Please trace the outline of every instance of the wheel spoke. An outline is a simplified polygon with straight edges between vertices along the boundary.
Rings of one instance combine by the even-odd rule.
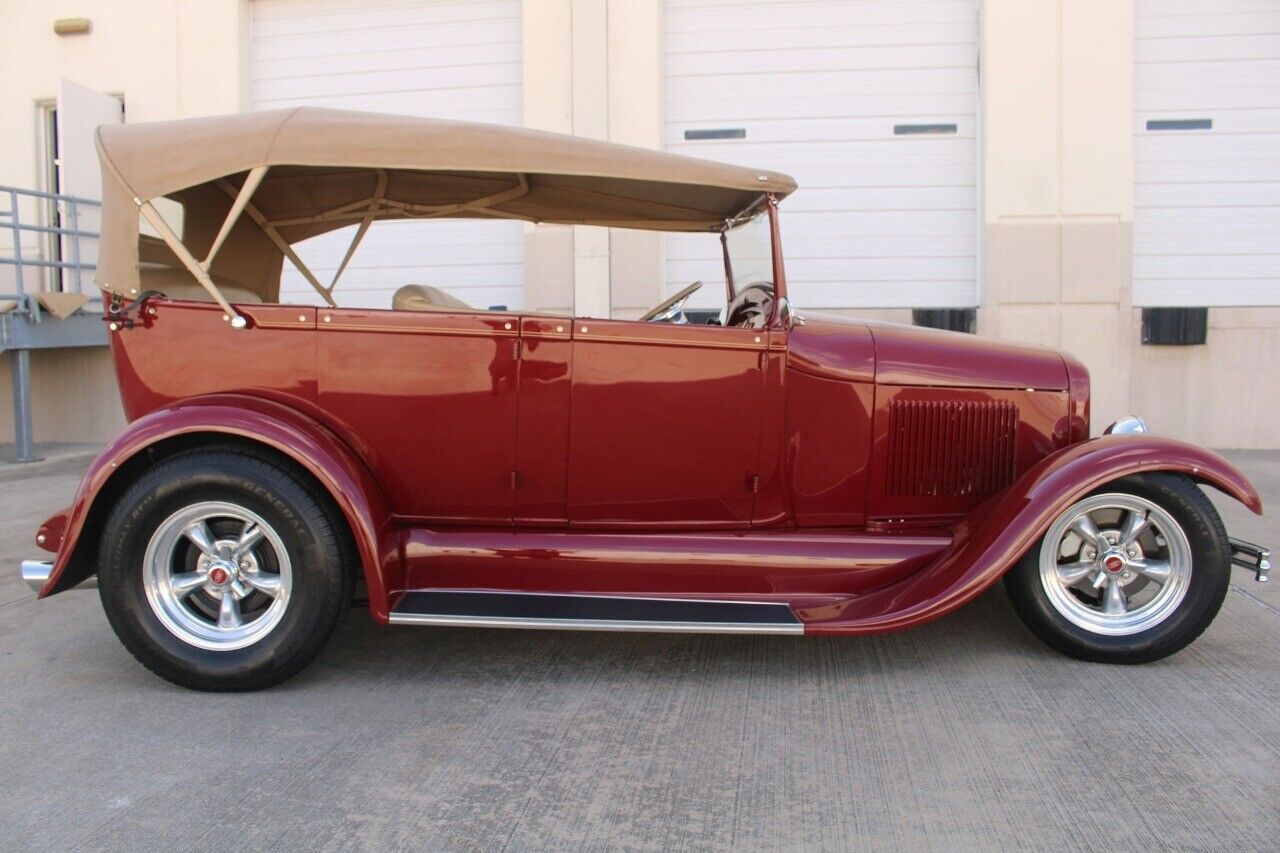
[[[1074,532],[1086,542],[1100,549],[1105,548],[1107,544],[1102,538],[1101,532],[1091,517],[1087,514],[1083,514],[1072,523],[1068,530]]]
[[[1064,585],[1071,586],[1088,576],[1095,568],[1094,562],[1082,561],[1058,565],[1057,570],[1059,578]]]
[[[218,556],[217,549],[210,531],[205,521],[197,521],[184,528],[183,533],[199,550],[207,556],[214,558]]]
[[[238,602],[233,591],[229,590],[224,591],[218,617],[218,628],[233,629],[242,626],[242,620]]]
[[[1123,615],[1128,611],[1127,598],[1122,585],[1118,580],[1113,578],[1108,584],[1104,596],[1104,612],[1109,615]]]
[[[254,547],[265,535],[261,527],[252,521],[246,521],[240,537],[233,549],[233,554],[236,559],[240,559]]]
[[[188,595],[205,584],[209,580],[206,572],[193,572],[177,574],[170,579],[170,584],[175,595],[180,598]]]
[[[1172,575],[1172,565],[1167,561],[1148,560],[1133,564],[1135,569],[1142,575],[1163,585],[1169,581]]]
[[[247,572],[241,575],[241,579],[254,588],[274,598],[279,595],[282,589],[282,583],[279,575],[267,572]]]
[[[1132,544],[1150,525],[1149,513],[1130,510],[1127,515],[1120,539],[1120,545],[1125,546]]]

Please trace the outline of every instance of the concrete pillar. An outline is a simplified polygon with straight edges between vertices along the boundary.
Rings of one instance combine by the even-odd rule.
[[[1092,373],[1095,429],[1126,413],[1130,405],[1129,363],[1137,338],[1131,318],[1133,187],[1133,8],[1131,0],[984,0],[981,12],[981,87],[984,242],[980,333],[1065,348],[1083,360]]]
[[[524,123],[528,127],[647,147],[661,147],[661,0],[524,0]],[[529,308],[576,313],[583,316],[636,316],[659,300],[662,292],[662,240],[657,234],[583,226],[538,225],[526,230],[526,301]]]
[[[608,112],[609,139],[615,142],[658,150],[663,146],[662,103],[662,0],[608,0]],[[612,316],[633,320],[663,299],[664,261],[662,236],[654,233],[624,229],[612,229],[610,235],[610,284]]]

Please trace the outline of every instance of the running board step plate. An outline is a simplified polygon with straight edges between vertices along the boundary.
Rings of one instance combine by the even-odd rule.
[[[416,590],[407,592],[390,615],[391,624],[609,631],[765,634],[802,634],[805,628],[786,604],[692,599],[674,599],[478,591]]]

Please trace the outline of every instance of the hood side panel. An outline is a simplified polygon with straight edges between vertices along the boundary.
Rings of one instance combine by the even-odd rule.
[[[1061,355],[1052,349],[981,338],[967,334],[915,327],[876,323],[867,325],[875,340],[876,382],[889,385],[1009,389],[1066,390],[1068,386],[1067,370]]]

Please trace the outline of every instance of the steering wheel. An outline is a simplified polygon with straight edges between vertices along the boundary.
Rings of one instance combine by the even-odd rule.
[[[683,316],[683,303],[694,293],[703,286],[700,280],[694,282],[676,294],[663,301],[640,318],[641,322],[687,322],[687,320],[675,319]]]
[[[774,288],[772,283],[767,281],[757,281],[737,292],[733,300],[727,307],[725,325],[731,327],[754,328],[764,328],[772,309],[774,297]]]

